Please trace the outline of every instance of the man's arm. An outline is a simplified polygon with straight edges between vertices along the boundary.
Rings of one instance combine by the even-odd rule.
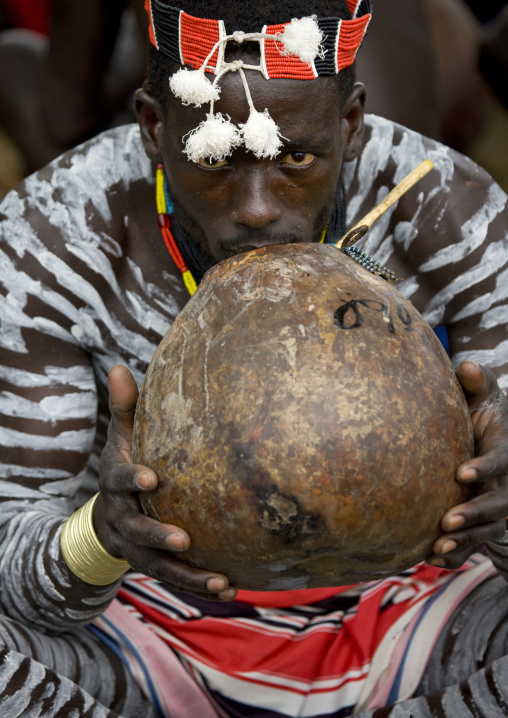
[[[51,631],[86,623],[107,606],[116,593],[116,586],[95,588],[86,595],[90,602],[82,601],[81,585],[69,572],[60,557],[59,536],[63,520],[74,510],[73,501],[86,473],[96,432],[97,392],[92,364],[73,334],[81,308],[70,291],[64,289],[68,267],[54,240],[52,250],[44,245],[32,223],[41,231],[45,223],[35,210],[30,211],[16,192],[4,201],[0,227],[1,286],[0,303],[0,444],[1,448],[0,505],[0,534],[3,578],[0,584],[0,603],[4,612],[13,617]]]
[[[460,155],[451,153],[454,163],[447,213],[443,216],[442,225],[433,226],[438,250],[423,263],[428,284],[436,283],[431,304],[434,312],[439,312],[440,302],[444,309],[441,321],[447,326],[452,360],[467,399],[474,430],[475,457],[458,468],[457,480],[471,483],[473,499],[447,512],[442,521],[443,534],[434,545],[435,556],[429,559],[434,565],[457,568],[480,546],[501,538],[505,531],[508,512],[508,400],[505,393],[508,383],[508,291],[506,287],[506,272],[508,268],[508,212],[506,195],[485,172]]]
[[[107,225],[110,216],[107,202],[93,204],[91,197],[79,184],[85,177],[93,190],[99,183],[88,177],[98,163],[91,152],[89,166],[84,168],[75,187],[73,161],[68,157],[33,176],[7,197],[0,209],[0,450],[0,551],[3,580],[0,585],[0,609],[8,615],[47,631],[62,631],[90,621],[107,607],[119,588],[119,581],[103,587],[84,583],[70,572],[60,552],[60,532],[86,487],[88,495],[97,490],[98,458],[106,426],[107,370],[119,361],[130,366],[140,377],[176,309],[169,292],[161,293],[153,283],[139,281],[140,272],[134,262],[123,257],[120,238],[113,239]],[[165,559],[178,570],[178,578],[172,582],[170,567],[163,572],[165,580],[207,593],[206,581],[215,574],[201,573],[197,580],[193,570],[172,562],[166,527],[161,527],[155,538],[152,521],[138,512],[136,539],[144,546],[158,545],[159,553],[157,576]],[[125,475],[126,495],[119,497],[115,488],[123,471],[110,466],[112,488],[105,500],[104,512],[111,523],[126,526],[124,506],[133,502],[132,470]],[[134,559],[126,549],[125,558],[138,569],[149,573],[151,566],[148,547],[145,559]],[[78,165],[88,161],[82,150],[76,154]],[[120,544],[105,541],[113,553]],[[117,446],[114,424],[109,436]],[[119,221],[120,227],[129,227],[129,222]],[[113,410],[119,401],[113,397]]]

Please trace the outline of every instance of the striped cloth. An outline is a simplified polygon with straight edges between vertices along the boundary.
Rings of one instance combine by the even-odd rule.
[[[236,601],[229,603],[210,603],[173,590],[141,574],[128,574],[117,599],[103,616],[95,621],[92,629],[112,646],[130,668],[144,691],[150,696],[165,718],[213,718],[217,716],[271,718],[290,717],[347,716],[410,698],[418,686],[434,644],[451,613],[474,588],[497,572],[488,559],[477,554],[460,571],[452,572],[421,564],[399,575],[360,586],[283,592],[240,592]]]

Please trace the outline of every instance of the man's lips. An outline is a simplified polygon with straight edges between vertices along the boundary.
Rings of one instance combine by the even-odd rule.
[[[295,243],[300,243],[305,241],[304,239],[293,236],[289,237],[261,238],[258,240],[251,239],[240,242],[235,241],[234,243],[229,244],[226,243],[221,246],[222,251],[227,257],[267,247],[284,244]]]

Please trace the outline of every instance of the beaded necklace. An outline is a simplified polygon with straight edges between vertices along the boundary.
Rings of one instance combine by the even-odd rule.
[[[357,263],[373,274],[382,278],[391,283],[397,282],[397,278],[394,272],[385,266],[381,265],[376,261],[356,247],[348,247],[340,251],[346,254]]]
[[[172,259],[182,275],[183,281],[191,297],[197,289],[197,284],[191,272],[188,268],[176,243],[171,230],[171,225],[169,215],[173,212],[173,207],[167,187],[167,181],[164,173],[163,166],[159,163],[156,173],[156,204],[158,216],[158,220],[163,239]]]

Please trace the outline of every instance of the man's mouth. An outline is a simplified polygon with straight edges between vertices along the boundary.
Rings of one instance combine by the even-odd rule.
[[[251,237],[247,238],[236,238],[233,240],[222,242],[220,246],[221,253],[226,257],[233,256],[250,251],[266,247],[284,244],[295,243],[300,243],[306,240],[293,234],[286,234],[273,237],[262,236],[255,239]]]

